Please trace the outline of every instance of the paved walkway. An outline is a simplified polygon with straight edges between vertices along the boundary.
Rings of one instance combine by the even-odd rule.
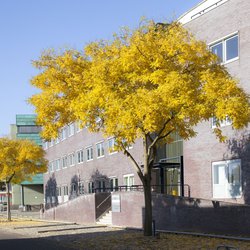
[[[241,250],[250,250],[250,242],[207,237],[196,237],[188,235],[180,235],[161,233],[159,237],[144,237],[141,231],[119,229],[96,225],[79,225],[72,223],[62,223],[35,221],[12,221],[11,223],[0,221],[0,231],[4,229],[4,233],[18,235],[16,238],[10,240],[6,239],[0,241],[1,247],[6,246],[9,250],[16,249],[37,250],[44,249],[48,250],[61,249],[65,249],[108,250],[114,249],[115,250],[142,250],[146,249],[159,250],[196,250],[216,250],[219,245],[231,246]],[[15,248],[10,248],[15,246]]]

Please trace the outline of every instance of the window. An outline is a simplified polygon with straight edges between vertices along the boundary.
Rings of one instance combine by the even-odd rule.
[[[116,148],[115,150],[116,143],[115,142],[115,138],[110,138],[112,139],[108,139],[108,150],[109,154],[112,154],[117,152]]]
[[[78,186],[74,183],[72,183],[71,186],[71,194],[76,195],[77,193],[76,194],[77,189],[76,186]]]
[[[82,130],[81,126],[81,122],[79,121],[78,120],[75,124],[75,128],[77,133],[81,131]]]
[[[90,193],[94,193],[95,189],[94,191],[94,182],[89,182],[88,185],[88,192]]]
[[[50,161],[52,162],[49,162],[49,172],[54,172],[54,161]]]
[[[48,142],[48,147],[52,147],[54,144],[54,140],[52,138],[51,141]]]
[[[48,147],[48,142],[44,141],[43,142],[43,148],[45,151]]]
[[[60,141],[59,135],[55,140],[55,144],[58,144]]]
[[[97,185],[98,189],[97,187],[97,192],[104,192],[105,190],[106,184],[105,186],[105,181],[103,180],[99,180],[98,182],[97,180]]]
[[[63,190],[64,196],[68,195],[68,186],[63,186]]]
[[[213,117],[212,118],[212,123],[211,121],[212,125],[212,128],[215,128],[217,124],[217,120],[218,122],[220,127],[222,127],[227,126],[232,124],[232,120],[227,116],[226,117],[224,120],[218,121],[218,120],[215,116]]]
[[[75,125],[76,124],[72,123],[68,126],[68,135],[69,137],[74,135],[75,131]]]
[[[78,164],[83,162],[83,150],[79,150],[79,152],[78,150],[76,154],[77,156],[77,162]]]
[[[230,160],[226,161],[214,162],[212,163],[213,181],[213,198],[234,198],[241,197],[241,161],[242,160],[239,159],[235,160]]]
[[[87,148],[86,149],[86,153],[87,161],[93,160],[93,147],[92,146]]]
[[[65,140],[67,136],[67,127],[63,127],[61,131],[61,135],[60,138],[61,136],[61,141]]]
[[[72,154],[68,155],[68,160],[69,166],[71,166],[75,165],[75,156],[73,152]]]
[[[226,63],[239,58],[239,41],[238,43],[239,38],[238,34],[231,36],[220,41],[210,46],[211,51],[220,58],[220,60],[222,63]]]
[[[104,155],[104,144],[105,143],[101,142],[96,144],[97,154],[97,158],[103,157]]]
[[[55,162],[55,169],[56,171],[60,170],[60,159],[56,159]]]
[[[117,191],[118,189],[118,178],[116,177],[111,177],[109,178],[110,182],[110,190],[113,191]]]
[[[134,185],[134,175],[132,174],[128,174],[130,175],[124,175],[124,186],[125,184],[128,188],[129,191],[130,189],[130,187]]]
[[[80,195],[84,194],[84,184],[85,183],[81,182],[79,184],[79,193]]]
[[[67,156],[64,156],[62,159],[62,168],[67,168],[68,164],[68,161]]]
[[[57,196],[61,196],[61,187],[58,187],[56,188]]]

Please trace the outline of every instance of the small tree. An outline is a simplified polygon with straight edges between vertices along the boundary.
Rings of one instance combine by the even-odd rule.
[[[45,153],[43,149],[39,146],[30,141],[26,140],[13,140],[6,138],[0,138],[0,179],[6,183],[7,205],[7,218],[10,222],[11,218],[10,209],[10,184],[13,183],[17,184],[24,180],[30,179],[34,174],[45,172],[47,167],[47,162],[44,157]]]
[[[150,21],[133,31],[126,30],[119,36],[115,36],[113,41],[102,41],[89,44],[82,53],[72,50],[68,50],[58,54],[51,51],[43,54],[34,64],[41,71],[30,83],[40,89],[41,93],[35,95],[29,100],[36,108],[39,123],[44,127],[43,136],[48,138],[56,136],[59,129],[63,126],[73,121],[81,121],[83,126],[87,124],[90,131],[102,131],[105,136],[115,136],[117,143],[117,148],[130,158],[139,176],[144,188],[145,208],[144,235],[151,235],[152,212],[151,195],[151,172],[155,158],[158,143],[170,143],[170,134],[176,132],[185,140],[196,135],[195,127],[198,123],[215,116],[220,120],[230,117],[236,129],[244,127],[249,121],[249,98],[219,62],[218,58],[208,50],[205,43],[197,40],[179,24],[161,25]],[[126,147],[134,142],[138,138],[142,138],[144,150],[143,169],[131,153]],[[224,139],[218,126],[214,131],[220,140]]]

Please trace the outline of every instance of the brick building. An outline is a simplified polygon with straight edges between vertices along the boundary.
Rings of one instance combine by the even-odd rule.
[[[214,126],[215,118],[211,118],[210,122],[204,122],[199,124],[195,130],[199,133],[195,138],[184,142],[184,166],[185,170],[184,179],[185,183],[190,185],[191,189],[191,196],[209,199],[214,199],[240,203],[250,203],[250,146],[249,142],[250,128],[245,129],[241,131],[236,131],[232,129],[230,118],[220,122],[223,133],[229,138],[225,143],[219,143],[212,131]],[[247,93],[250,93],[250,66],[249,62],[250,58],[250,27],[249,23],[250,7],[250,2],[247,0],[205,0],[179,18],[180,22],[195,35],[196,38],[205,41],[213,52],[219,56],[223,65],[227,68],[231,75],[237,78]]]
[[[198,135],[194,138],[183,142],[179,135],[174,135],[174,142],[159,151],[157,161],[168,163],[168,167],[156,168],[153,175],[153,184],[165,186],[162,192],[170,194],[181,195],[187,195],[185,187],[190,187],[192,197],[230,201],[242,203],[250,203],[250,164],[249,129],[238,131],[232,130],[230,118],[220,123],[224,134],[228,136],[227,143],[219,143],[212,131],[215,121],[214,117],[208,122],[200,123],[196,129]],[[80,129],[78,124],[71,124],[61,130],[59,138],[53,141],[44,143],[44,148],[47,152],[47,157],[49,161],[49,170],[44,176],[45,203],[50,207],[67,201],[83,194],[92,193],[96,188],[100,191],[111,191],[118,186],[140,185],[141,183],[129,159],[121,153],[113,152],[114,138],[104,139],[101,134],[88,132],[86,128]],[[250,94],[250,86],[248,82],[250,78],[250,71],[248,61],[250,54],[249,31],[248,18],[250,10],[250,2],[246,0],[205,0],[179,18],[184,27],[190,30],[197,38],[205,41],[214,53],[216,53],[232,75],[239,79],[241,86]],[[142,162],[143,151],[142,143],[139,139],[130,149],[138,162]],[[184,156],[184,172],[181,165]]]

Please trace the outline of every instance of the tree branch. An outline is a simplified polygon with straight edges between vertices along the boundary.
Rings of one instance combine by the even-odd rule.
[[[175,117],[172,115],[171,118],[170,118],[164,123],[162,128],[159,132],[157,136],[155,138],[151,144],[148,149],[148,156],[149,158],[150,154],[152,147],[154,147],[157,142],[159,139],[159,138],[169,122]]]
[[[144,177],[139,165],[138,164],[134,158],[126,148],[122,142],[121,144],[125,155],[130,158],[134,166],[139,177],[143,184],[145,183]]]

